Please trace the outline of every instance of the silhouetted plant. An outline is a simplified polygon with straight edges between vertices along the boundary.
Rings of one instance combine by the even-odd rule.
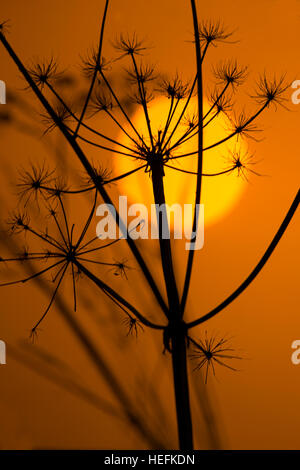
[[[231,42],[231,35],[220,22],[198,22],[195,0],[191,0],[197,71],[193,80],[186,84],[178,73],[172,78],[161,76],[153,65],[143,60],[147,46],[135,36],[120,34],[115,43],[117,57],[107,61],[102,54],[103,37],[109,1],[106,0],[98,47],[91,50],[82,60],[82,72],[90,79],[90,86],[81,107],[70,105],[56,87],[56,82],[64,77],[54,59],[26,67],[7,40],[5,22],[0,29],[0,40],[44,109],[42,114],[46,133],[59,129],[86,171],[82,187],[74,188],[45,165],[40,167],[33,163],[32,169],[21,171],[18,189],[25,210],[12,215],[9,221],[11,232],[29,234],[44,246],[37,251],[28,250],[15,258],[1,258],[2,262],[42,262],[48,264],[34,274],[16,281],[1,283],[2,286],[24,283],[48,273],[52,273],[55,287],[48,305],[32,330],[33,335],[50,310],[68,269],[72,275],[74,306],[76,311],[76,279],[79,274],[88,277],[103,294],[119,307],[129,334],[136,335],[146,327],[163,332],[164,350],[171,354],[172,359],[179,442],[180,449],[193,449],[193,437],[187,365],[187,352],[190,347],[197,369],[205,368],[205,382],[209,372],[216,364],[235,370],[223,360],[239,359],[223,337],[219,340],[206,334],[202,339],[192,338],[191,330],[216,315],[245,290],[258,274],[273,252],[294,214],[299,203],[299,190],[280,227],[261,259],[243,283],[224,301],[208,313],[191,322],[184,321],[194,259],[194,250],[189,251],[183,288],[180,294],[174,270],[170,239],[163,238],[161,227],[168,223],[164,187],[165,167],[196,176],[196,194],[194,202],[193,233],[196,233],[197,207],[201,199],[202,178],[234,172],[245,179],[248,172],[258,174],[251,168],[254,162],[251,154],[243,154],[239,146],[230,154],[227,166],[214,174],[204,174],[203,169],[203,153],[232,139],[255,138],[257,132],[256,119],[271,105],[284,105],[284,93],[288,86],[283,77],[268,79],[264,74],[258,82],[256,92],[251,96],[259,106],[253,114],[235,112],[232,97],[245,80],[247,69],[238,65],[236,61],[224,61],[213,68],[216,81],[215,87],[208,97],[210,105],[208,111],[204,112],[203,63],[211,47],[223,43]],[[96,237],[86,238],[99,197],[107,204],[113,204],[105,186],[137,172],[151,176],[154,201],[162,209],[157,212],[159,231],[159,246],[166,298],[146,263],[142,253],[116,210],[113,214],[123,234],[120,239],[103,245]],[[111,274],[126,278],[129,266],[126,259],[108,261],[101,250],[117,242],[127,244],[152,293],[163,316],[161,323],[155,323],[111,286]],[[88,144],[94,149],[132,159],[137,163],[136,169],[111,178],[111,169],[92,163],[79,143]],[[83,193],[92,195],[91,206],[86,222],[78,233],[70,218],[64,202],[66,198],[80,197]],[[88,119],[98,113],[104,113],[129,140],[128,146],[87,124]],[[229,120],[228,136],[205,147],[203,143],[203,134],[206,127],[214,124],[217,117],[223,113]],[[167,96],[170,102],[163,129],[154,129],[149,116],[150,103],[157,96]],[[128,97],[126,102],[112,84],[108,74],[120,60],[128,60],[126,68]],[[47,212],[50,222],[42,229],[34,229],[27,211],[32,201],[38,202],[39,209]],[[137,127],[126,104],[131,101],[142,108],[147,126],[147,136]],[[174,166],[176,161],[194,155],[197,160],[197,172]],[[106,273],[107,281],[91,270],[91,265],[110,268],[110,273]],[[195,136],[198,145],[186,154],[181,146]],[[196,114],[192,108],[192,97],[197,96],[198,110]],[[48,227],[52,222],[57,236]]]

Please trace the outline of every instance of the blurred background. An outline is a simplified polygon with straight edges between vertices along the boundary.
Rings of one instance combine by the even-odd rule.
[[[137,337],[128,334],[118,310],[87,280],[79,279],[77,313],[72,312],[72,282],[65,282],[57,303],[51,310],[34,344],[29,341],[29,333],[47,305],[53,287],[48,278],[32,284],[2,288],[0,300],[0,338],[7,343],[7,365],[0,367],[0,449],[124,449],[173,448],[177,446],[170,357],[163,350],[161,332],[140,331]],[[193,417],[197,449],[299,449],[298,427],[299,419],[300,368],[291,363],[291,343],[300,337],[299,298],[299,218],[297,214],[279,245],[260,275],[243,294],[221,313],[193,333],[200,337],[205,333],[230,337],[237,354],[245,358],[237,364],[237,373],[220,367],[205,385],[201,372],[191,370]],[[230,294],[245,278],[260,258],[281,222],[298,189],[299,173],[299,108],[291,103],[292,89],[286,93],[289,112],[282,108],[270,109],[258,122],[263,140],[247,142],[259,162],[255,168],[263,177],[250,176],[236,202],[223,217],[205,227],[205,246],[196,255],[187,313],[190,320],[206,313]],[[300,79],[300,63],[297,56],[297,44],[300,19],[300,5],[298,1],[269,0],[246,2],[197,1],[199,18],[223,22],[240,42],[211,48],[206,67],[209,88],[212,64],[231,57],[249,68],[249,75],[238,96],[239,108],[256,109],[251,98],[258,76],[263,73],[280,76],[285,73],[288,81]],[[104,0],[50,2],[12,0],[1,5],[1,21],[10,20],[9,40],[26,65],[55,56],[65,73],[66,80],[59,84],[60,90],[72,103],[79,101],[89,84],[80,71],[80,59],[97,43]],[[16,184],[19,168],[25,168],[32,162],[50,162],[75,185],[80,184],[81,168],[57,131],[45,135],[39,107],[4,48],[0,46],[0,78],[7,84],[7,105],[0,107],[1,169],[1,255],[20,251],[26,240],[8,237],[5,224],[10,212],[18,207]],[[153,46],[148,53],[148,58],[162,73],[181,73],[186,80],[195,74],[192,20],[189,1],[179,0],[167,1],[113,0],[109,10],[103,53],[108,60],[113,53],[112,42],[120,32],[135,32]],[[128,279],[102,271],[118,292],[123,293],[150,317],[158,321],[163,321],[125,244],[120,243],[105,253],[107,259],[126,259],[129,265]],[[86,196],[69,202],[68,209],[71,219],[83,225],[91,201]],[[154,241],[137,242],[160,282],[158,247]],[[181,242],[175,246],[175,269],[182,284],[186,255]],[[98,350],[92,361],[90,352],[74,332],[77,324],[83,329]],[[1,281],[19,278],[25,267],[9,268],[3,264],[0,271]],[[110,156],[92,149],[88,151],[91,159],[111,166]],[[122,87],[122,66],[118,64],[117,73],[110,76],[116,87]],[[118,184],[109,188],[114,199],[118,196]],[[112,133],[117,131],[101,121],[102,128]],[[36,209],[36,223],[45,223]],[[96,219],[91,226],[91,236],[95,234]]]

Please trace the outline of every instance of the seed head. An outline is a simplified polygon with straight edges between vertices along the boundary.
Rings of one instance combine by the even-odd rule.
[[[200,42],[206,45],[212,45],[216,47],[218,43],[228,43],[233,42],[227,40],[232,36],[233,32],[228,32],[224,26],[220,21],[214,22],[211,20],[207,20],[209,21],[204,21],[199,24],[199,36]]]
[[[62,76],[63,72],[58,72],[58,65],[52,56],[48,61],[37,63],[31,66],[28,70],[29,73],[36,84],[38,86],[43,89],[46,83],[49,83],[58,79]]]
[[[137,66],[137,70],[133,68],[126,70],[128,78],[129,83],[134,84],[140,83],[143,84],[152,81],[156,79],[156,75],[154,73],[155,67],[151,65],[143,64],[141,64]]]
[[[230,130],[236,134],[237,136],[237,140],[241,135],[241,137],[250,138],[257,141],[259,139],[256,139],[253,135],[253,133],[256,133],[261,131],[250,119],[244,112],[239,113],[241,114],[234,114],[230,119],[232,126]]]
[[[110,63],[103,57],[102,56],[99,62],[98,57],[98,50],[94,48],[87,53],[86,58],[82,58],[82,69],[83,73],[87,78],[91,78],[94,74],[96,70],[98,75],[100,73],[108,69]]]
[[[240,149],[235,149],[233,150],[229,150],[229,158],[227,157],[226,159],[229,165],[229,168],[232,168],[232,171],[236,171],[238,177],[242,177],[244,180],[248,181],[248,177],[247,173],[251,173],[257,176],[262,176],[261,174],[255,171],[251,167],[259,162],[254,161],[254,154],[250,154],[248,151],[244,152]]]
[[[280,105],[287,109],[284,103],[288,100],[283,96],[286,90],[290,88],[290,83],[287,84],[285,81],[285,76],[283,76],[278,79],[274,76],[274,79],[268,79],[265,74],[260,77],[257,83],[257,87],[255,95],[251,96],[261,105],[267,105],[274,104],[275,106]]]
[[[141,329],[139,330],[144,331],[144,329],[140,322],[135,318],[129,315],[124,318],[123,323],[126,327],[128,331],[127,332],[127,336],[134,335],[136,338],[138,335],[138,329]]]
[[[15,212],[17,213],[13,213],[7,221],[7,223],[10,228],[10,232],[13,234],[18,234],[22,232],[27,230],[30,222],[30,218],[26,212]]]
[[[99,164],[97,166],[93,164],[93,169],[98,183],[102,185],[107,184],[111,177],[112,172],[107,168],[104,167]],[[85,174],[84,172],[83,181],[83,185],[82,185],[84,188],[89,187],[95,184],[95,182],[90,176]]]
[[[180,79],[178,75],[177,75],[172,79],[170,80],[166,78],[162,78],[159,85],[158,90],[158,91],[162,93],[169,98],[178,99],[178,100],[182,99],[186,97],[189,91],[189,84],[185,83]]]
[[[121,58],[127,55],[143,55],[147,48],[142,40],[138,40],[136,33],[130,36],[129,34],[126,35],[121,33],[119,37],[120,38],[117,38],[114,44],[115,49],[121,54],[119,58]]]
[[[52,183],[55,170],[51,170],[46,166],[45,162],[40,166],[31,164],[30,169],[28,170],[22,169],[19,173],[19,181],[17,184],[17,188],[19,188],[18,194],[20,199],[24,201],[24,206],[26,207],[28,203],[32,200],[38,203],[38,199],[42,194],[45,190],[45,187],[48,187]]]
[[[155,99],[155,97],[153,93],[146,88],[144,87],[143,93],[142,97],[141,94],[138,92],[133,92],[129,98],[132,103],[144,106],[148,104]]]
[[[91,101],[90,109],[91,109],[93,114],[91,115],[94,115],[99,112],[103,111],[110,112],[113,108],[113,103],[110,95],[99,90],[97,90],[94,95]]]
[[[234,349],[230,345],[230,339],[226,338],[218,338],[215,336],[208,337],[207,331],[205,331],[204,339],[195,341],[190,338],[192,345],[193,354],[189,356],[197,363],[193,370],[199,370],[205,367],[205,383],[207,383],[209,373],[211,369],[215,377],[215,367],[218,365],[225,367],[233,371],[237,371],[237,369],[228,365],[224,360],[241,359],[241,357],[233,355]]]
[[[214,105],[215,106],[215,110],[218,114],[222,112],[227,115],[232,109],[234,104],[231,96],[225,94],[221,94],[218,89],[215,89],[214,91],[209,94],[208,99],[209,103],[213,106]]]
[[[224,62],[220,63],[217,67],[213,68],[213,72],[218,81],[218,84],[230,84],[234,88],[237,86],[241,85],[244,81],[247,75],[247,67],[239,67],[236,61],[229,60]]]
[[[126,270],[132,269],[127,263],[128,260],[127,259],[123,259],[123,260],[115,262],[113,268],[112,268],[114,276],[119,276],[122,278],[128,279]]]
[[[68,185],[66,180],[64,177],[60,176],[52,180],[51,190],[49,187],[48,192],[48,199],[58,199],[62,197],[68,189]],[[55,211],[55,209],[51,208],[50,211]]]

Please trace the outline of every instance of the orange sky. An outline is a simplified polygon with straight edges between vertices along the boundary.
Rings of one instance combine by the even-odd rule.
[[[291,343],[300,336],[299,301],[299,217],[296,216],[267,265],[249,288],[223,312],[204,326],[208,331],[233,336],[233,344],[246,359],[237,365],[242,370],[236,373],[221,369],[215,379],[207,385],[223,448],[248,449],[299,449],[299,419],[300,366],[291,365]],[[300,107],[289,103],[290,113],[281,108],[269,110],[257,124],[264,129],[262,142],[248,142],[260,162],[256,168],[264,177],[251,177],[239,202],[221,221],[206,228],[204,249],[197,253],[187,311],[190,319],[207,312],[233,291],[256,264],[281,222],[298,189],[300,163],[298,137]],[[144,448],[146,444],[131,428],[49,382],[24,366],[8,348],[8,364],[0,367],[0,448]],[[299,1],[269,0],[246,2],[198,1],[199,18],[219,19],[236,33],[239,43],[221,45],[211,51],[206,71],[210,78],[210,65],[223,58],[235,58],[242,64],[249,66],[249,76],[239,95],[240,106],[250,103],[250,109],[254,109],[251,97],[258,73],[286,73],[288,80],[300,79],[300,63],[297,50],[300,16]],[[9,39],[22,59],[26,61],[39,57],[58,56],[63,67],[78,75],[79,56],[97,41],[103,1],[55,0],[50,2],[12,0],[1,6],[1,20],[8,18],[12,23]],[[114,327],[119,315],[86,281],[83,285],[77,317],[86,327],[136,403],[147,401],[150,391],[141,389],[143,383],[162,377],[157,391],[163,407],[167,410],[170,434],[164,437],[167,446],[177,445],[170,403],[169,358],[161,355],[160,333],[146,333],[137,340],[126,338],[122,326]],[[192,21],[189,2],[183,0],[163,1],[113,1],[109,12],[103,54],[108,58],[111,51],[110,41],[120,32],[136,32],[153,44],[149,57],[162,72],[180,72],[188,79],[195,71],[192,37]],[[86,387],[114,402],[112,395],[63,321],[58,310],[54,308],[43,327],[37,346],[62,359],[74,370]],[[16,348],[27,336],[48,298],[36,286],[1,290],[0,338]],[[1,128],[1,219],[5,220],[15,202],[13,185],[16,168],[34,158],[47,156],[42,139],[25,136],[13,129]],[[19,91],[24,87],[19,75],[5,51],[0,46],[0,79],[5,81],[9,92],[23,94],[35,104],[28,91]],[[127,285],[116,279],[116,288],[152,312],[153,306],[138,274],[132,269]],[[202,448],[214,446],[200,417],[196,444]],[[178,247],[175,251],[175,268],[181,283],[183,278],[183,253]],[[147,244],[147,257],[155,268],[157,253],[154,245]],[[51,137],[69,163],[74,161],[59,139]],[[71,175],[78,175],[78,164],[72,164]],[[64,299],[71,300],[71,293],[67,287]],[[134,292],[136,282],[140,282],[138,297]],[[6,270],[1,266],[1,279],[5,279]],[[87,206],[80,204],[81,212]]]

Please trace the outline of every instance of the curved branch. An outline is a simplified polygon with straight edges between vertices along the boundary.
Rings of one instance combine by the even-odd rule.
[[[132,158],[137,158],[137,155],[132,155],[122,151],[104,146],[88,139],[78,134],[76,136],[73,132],[71,128],[65,125],[66,128],[72,136],[73,135],[75,139],[76,137],[82,141],[94,147],[96,147],[106,151],[112,152],[112,153],[124,156],[128,156]]]
[[[296,211],[300,201],[300,190],[298,190],[297,194],[284,219],[281,225],[263,256],[253,270],[240,286],[226,299],[220,304],[207,314],[203,316],[198,319],[187,324],[187,328],[192,328],[208,320],[224,309],[226,307],[240,295],[251,283],[260,272],[272,254],[279,242],[293,217]]]
[[[219,176],[222,175],[227,174],[233,171],[233,170],[238,167],[235,165],[225,170],[220,171],[216,173],[202,173],[202,176],[207,177]],[[198,175],[198,172],[195,172],[174,167],[170,165],[166,164],[163,165],[171,169],[185,173],[194,175]]]
[[[98,71],[96,66],[95,68],[90,87],[83,107],[81,115],[79,120],[74,134],[74,138],[76,139],[79,130],[85,114],[92,94],[95,84]],[[98,51],[97,56],[97,65],[99,65],[101,61],[102,46],[103,42],[104,30],[109,2],[109,0],[106,0],[106,2],[103,15],[102,20],[100,35]]]
[[[119,180],[128,176],[146,167],[146,165],[142,165],[142,166],[135,169],[127,172],[118,176],[114,177],[109,180],[103,181],[102,185],[106,185]],[[61,190],[59,191],[63,194],[79,194],[91,191],[96,189],[95,185],[89,187],[81,189],[75,190]],[[41,189],[49,192],[53,192],[58,191],[54,188],[53,188],[46,186],[41,185],[40,188]]]

